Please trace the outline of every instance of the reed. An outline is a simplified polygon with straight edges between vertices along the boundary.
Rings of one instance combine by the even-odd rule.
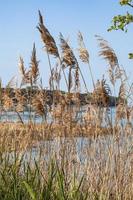
[[[0,161],[1,165],[0,170],[0,198],[5,200],[10,199],[50,199],[88,199],[86,200],[93,199],[132,199],[133,195],[132,190],[133,173],[132,162],[132,148],[131,137],[119,135],[119,136],[88,138],[82,138],[79,144],[78,138],[55,138],[52,142],[52,139],[47,145],[47,140],[41,145],[37,145],[33,152],[33,144],[28,150],[24,149],[18,150],[18,141],[14,146],[14,148],[4,152],[0,151]],[[27,142],[29,138],[25,138]],[[77,146],[79,150],[77,152]]]
[[[14,117],[18,115],[18,121],[0,121],[0,199],[5,200],[16,200],[20,199],[33,200],[51,199],[66,200],[90,200],[94,199],[121,200],[129,200],[133,199],[133,169],[132,165],[133,157],[133,150],[132,146],[133,140],[133,84],[130,85],[124,69],[120,65],[116,54],[108,42],[99,36],[97,36],[100,49],[99,55],[103,57],[108,64],[110,85],[105,77],[95,82],[90,63],[89,53],[86,47],[81,33],[78,34],[79,48],[79,58],[88,65],[93,87],[93,91],[89,92],[82,70],[73,50],[64,38],[60,33],[60,51],[53,37],[44,24],[43,18],[39,10],[39,20],[38,29],[45,47],[48,58],[48,64],[50,68],[49,90],[46,90],[41,81],[41,75],[39,69],[39,62],[37,58],[35,44],[33,44],[29,67],[26,69],[24,61],[22,57],[19,58],[19,66],[21,78],[20,86],[16,83],[16,79],[13,77],[4,89],[2,86],[2,81],[0,81],[0,105],[1,119],[3,111],[7,115],[12,112]],[[112,99],[111,94],[115,94],[114,102],[115,114],[110,107]],[[67,91],[61,91],[61,80],[66,82]],[[82,82],[88,94],[81,98],[82,87]],[[56,61],[56,65],[52,66],[51,55],[55,56]],[[81,115],[78,120],[78,114],[84,106],[87,109]],[[29,115],[29,120],[25,122],[24,116],[27,111]],[[117,83],[119,87],[118,93],[116,87]],[[39,118],[39,123],[35,120]]]

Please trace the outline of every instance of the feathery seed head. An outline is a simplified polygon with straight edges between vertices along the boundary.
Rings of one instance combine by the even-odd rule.
[[[39,23],[37,27],[37,28],[39,31],[41,35],[42,40],[45,45],[46,49],[48,53],[57,57],[59,57],[59,54],[58,49],[56,45],[56,43],[54,39],[51,35],[48,30],[45,26],[43,20],[43,18],[40,11],[39,12]]]

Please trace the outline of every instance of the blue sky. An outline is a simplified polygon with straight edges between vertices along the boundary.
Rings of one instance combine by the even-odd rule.
[[[33,42],[37,43],[36,44],[38,60],[40,60],[40,70],[44,85],[48,87],[48,77],[50,73],[46,56],[42,48],[43,45],[36,27],[38,23],[38,9],[40,9],[45,19],[45,23],[47,27],[56,40],[57,44],[59,44],[59,32],[62,32],[65,38],[69,37],[70,44],[75,51],[78,48],[77,43],[77,33],[79,30],[84,34],[85,42],[90,54],[90,60],[93,73],[95,76],[95,80],[100,79],[107,70],[107,63],[98,56],[98,45],[95,37],[93,36],[96,34],[100,35],[109,41],[109,43],[115,50],[120,62],[126,70],[130,79],[132,79],[133,73],[133,61],[128,59],[128,53],[133,51],[133,42],[132,38],[133,32],[132,24],[129,28],[128,33],[126,33],[119,31],[107,32],[108,27],[110,26],[112,17],[118,14],[125,13],[128,9],[119,5],[117,0],[54,0],[25,0],[21,1],[15,0],[1,0],[0,3],[0,75],[5,85],[12,76],[18,75],[18,60],[20,55],[24,58],[25,64],[28,67],[29,66],[31,53]],[[81,67],[90,90],[92,89],[92,86],[88,69],[86,65],[82,65]]]

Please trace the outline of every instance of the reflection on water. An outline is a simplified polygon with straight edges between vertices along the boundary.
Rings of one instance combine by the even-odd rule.
[[[41,123],[41,122],[45,121],[45,119],[39,116],[38,116],[33,112],[30,113],[25,111],[26,112],[18,113],[20,114],[18,115],[18,114],[14,112],[1,112],[0,115],[0,121],[3,122],[19,122],[21,117],[22,121],[25,123],[26,123],[31,120],[37,123]],[[75,112],[74,117],[75,121],[80,122],[84,121],[83,120],[83,117],[86,112],[87,112],[87,108],[88,108],[87,106],[84,106],[80,107],[80,109],[73,108],[75,109],[74,114]],[[110,108],[109,115],[110,119],[114,121],[115,112],[115,108]],[[47,122],[51,122],[52,120],[51,114],[49,112],[47,115]],[[19,118],[19,116],[20,115],[20,116]]]

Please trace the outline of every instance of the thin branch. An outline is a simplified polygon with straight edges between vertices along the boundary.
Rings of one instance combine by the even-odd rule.
[[[126,4],[133,8],[133,5],[129,3]]]

